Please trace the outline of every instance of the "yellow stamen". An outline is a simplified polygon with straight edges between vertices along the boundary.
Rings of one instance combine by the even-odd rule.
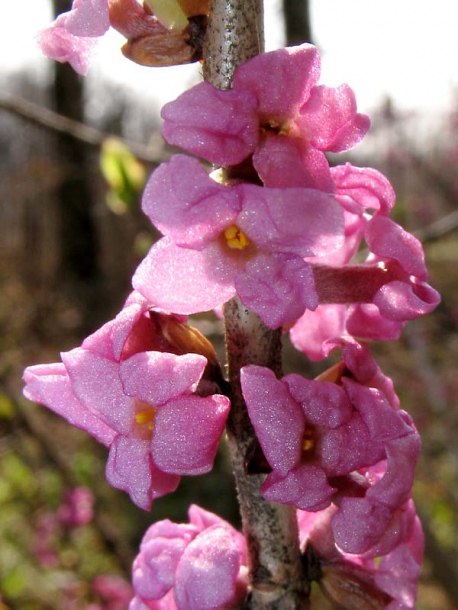
[[[260,130],[262,135],[281,135],[285,136],[289,135],[290,127],[287,122],[282,122],[278,120],[274,119],[268,119],[262,122],[261,121]]]
[[[243,250],[244,249],[251,245],[251,241],[236,225],[232,225],[224,231],[224,236],[226,239],[228,246],[233,249]]]
[[[147,424],[148,430],[153,431],[154,427],[154,409],[148,409],[150,410],[140,411],[135,415],[135,420],[137,424],[142,425]]]
[[[308,428],[306,428],[303,435],[302,442],[302,451],[305,452],[310,452],[315,446],[315,441],[312,430]]]
[[[311,439],[303,439],[302,446],[302,450],[304,451],[308,451],[312,449],[314,445],[314,441]]]

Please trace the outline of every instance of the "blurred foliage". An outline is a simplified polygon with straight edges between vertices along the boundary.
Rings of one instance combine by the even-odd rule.
[[[100,153],[100,166],[102,174],[107,182],[109,188],[106,194],[106,198],[107,204],[112,211],[117,214],[125,214],[138,201],[139,195],[145,183],[147,174],[145,166],[137,160],[126,145],[121,140],[113,138],[107,138],[102,145]]]

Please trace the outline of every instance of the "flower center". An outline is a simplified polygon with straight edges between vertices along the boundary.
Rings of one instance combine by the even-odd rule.
[[[306,461],[313,460],[315,453],[317,449],[317,442],[316,431],[313,426],[309,426],[307,425],[303,434],[301,446],[302,454],[302,460]]]
[[[135,416],[134,416],[137,432],[140,438],[145,439],[151,439],[154,430],[156,410],[153,406],[143,401],[137,400],[135,406]]]
[[[250,246],[252,243],[250,239],[235,225],[230,225],[224,232],[224,236],[226,240],[228,246],[233,249],[239,250],[243,250]]]
[[[302,451],[305,452],[309,452],[313,449],[315,445],[315,441],[313,437],[313,433],[311,429],[307,428],[306,427],[302,440]]]
[[[260,127],[260,133],[261,137],[271,135],[281,135],[286,136],[289,134],[290,128],[288,124],[279,120],[271,118],[269,119],[261,120]]]

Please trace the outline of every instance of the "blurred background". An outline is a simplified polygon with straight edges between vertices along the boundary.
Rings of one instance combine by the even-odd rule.
[[[160,138],[160,106],[199,80],[200,67],[144,68],[131,63],[118,52],[123,40],[114,32],[104,38],[89,76],[80,79],[67,65],[55,64],[42,57],[35,43],[36,32],[69,6],[67,0],[22,0],[21,4],[2,2],[0,28],[0,576],[1,610],[124,610],[130,597],[130,567],[145,528],[156,519],[184,520],[191,501],[239,524],[228,460],[222,448],[212,474],[183,481],[176,493],[156,501],[150,514],[135,508],[124,493],[110,488],[104,479],[105,449],[46,410],[22,399],[22,370],[26,365],[53,361],[118,312],[130,291],[131,274],[157,236],[139,208],[141,189],[151,170],[172,153]],[[448,0],[346,0],[266,0],[266,49],[312,40],[323,52],[322,82],[333,87],[346,81],[356,92],[359,111],[371,113],[372,129],[366,140],[347,156],[336,161],[376,167],[389,177],[398,195],[394,218],[423,241],[433,286],[441,292],[443,301],[434,314],[409,324],[397,343],[374,345],[374,353],[385,373],[393,377],[404,408],[412,414],[424,440],[414,494],[426,534],[426,558],[420,584],[418,610],[450,610],[458,608],[457,560],[458,556],[458,368],[458,266],[458,36],[458,7]],[[286,346],[285,371],[300,370],[311,376],[327,366],[323,364],[312,366]],[[221,323],[209,316],[194,321],[222,352]],[[316,608],[328,608],[322,600]]]

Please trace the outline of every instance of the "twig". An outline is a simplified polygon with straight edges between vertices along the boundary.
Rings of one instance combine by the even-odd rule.
[[[44,107],[16,96],[10,95],[0,97],[0,108],[8,111],[18,116],[31,123],[72,137],[92,147],[99,148],[107,138],[116,138],[122,141],[139,160],[151,164],[157,165],[164,160],[161,156],[156,153],[152,153],[148,147],[136,142],[131,142],[119,137],[119,136],[101,131],[70,118],[64,116]]]

